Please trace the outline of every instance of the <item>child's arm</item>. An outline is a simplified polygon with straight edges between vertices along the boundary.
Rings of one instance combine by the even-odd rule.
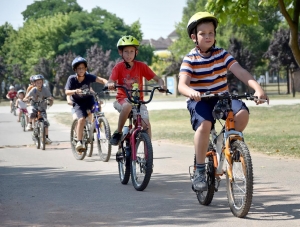
[[[192,99],[196,101],[200,101],[201,100],[201,96],[200,92],[197,91],[189,87],[190,83],[190,77],[186,75],[181,75],[179,78],[178,89],[181,94]]]
[[[268,97],[264,91],[261,87],[249,72],[242,67],[237,62],[230,67],[230,71],[240,80],[246,85],[250,87],[255,90],[255,91],[254,95],[258,97],[258,99],[267,99],[269,103],[269,101]],[[258,101],[255,102],[258,104],[262,103],[264,102]]]
[[[100,77],[96,77],[96,82],[99,83],[103,84],[107,84],[109,82],[105,79]]]
[[[6,98],[9,99],[11,98],[9,97],[7,93]]]
[[[167,90],[167,88],[164,84],[164,81],[161,79],[163,78],[161,78],[156,75],[157,76],[154,76],[153,80],[155,80],[159,85],[162,89]]]
[[[15,105],[17,108],[18,106],[19,98],[18,100],[17,98]]]

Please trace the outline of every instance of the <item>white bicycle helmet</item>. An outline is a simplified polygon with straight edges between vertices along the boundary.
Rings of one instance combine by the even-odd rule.
[[[21,89],[21,90],[18,91],[17,94],[22,93],[26,94],[25,93],[25,91]]]
[[[11,85],[9,88],[9,90],[14,89],[14,86]]]

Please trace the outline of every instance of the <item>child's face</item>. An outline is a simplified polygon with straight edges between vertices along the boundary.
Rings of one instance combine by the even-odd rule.
[[[77,67],[76,70],[75,70],[78,76],[84,76],[87,70],[87,66],[86,68],[84,63],[80,63]]]
[[[213,23],[211,22],[208,22],[204,23],[198,24],[197,29],[197,35],[198,45],[202,51],[206,51],[207,50],[214,44],[215,40],[215,28]],[[192,35],[192,38],[195,43],[196,39],[195,35]]]
[[[126,62],[132,62],[134,59],[137,53],[137,51],[135,47],[133,46],[127,46],[125,47],[124,47],[123,51],[119,51],[119,54],[123,57]]]
[[[35,85],[37,88],[41,88],[43,85],[43,80],[37,80],[35,81]]]
[[[24,93],[19,93],[18,96],[21,100],[22,99],[24,98]]]

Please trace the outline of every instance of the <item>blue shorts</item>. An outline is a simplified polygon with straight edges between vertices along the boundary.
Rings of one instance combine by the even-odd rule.
[[[189,110],[191,118],[191,124],[194,131],[196,131],[200,125],[204,120],[211,121],[213,126],[215,124],[215,120],[213,117],[212,112],[214,108],[214,107],[218,101],[218,99],[204,99],[198,102],[193,100],[188,100],[187,103],[187,109]],[[240,110],[245,109],[249,112],[249,110],[245,104],[245,103],[239,100],[232,100],[232,107],[234,114],[234,115],[240,111]]]
[[[94,104],[94,100],[93,98],[91,99],[87,99],[85,102],[81,103],[75,103],[74,101],[73,106],[73,108],[77,116],[77,119],[84,118],[86,118],[88,115],[87,110],[92,110],[92,108]]]

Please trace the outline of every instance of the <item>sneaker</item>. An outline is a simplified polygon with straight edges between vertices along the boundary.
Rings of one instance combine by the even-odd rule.
[[[206,175],[205,171],[201,171],[201,172],[197,170],[196,169],[194,176],[193,182],[193,186],[196,191],[207,191],[207,186]]]
[[[122,132],[115,131],[114,134],[113,134],[111,139],[110,140],[110,144],[115,146],[119,144],[120,141],[122,136]]]
[[[76,151],[81,153],[83,149],[84,151],[85,149],[83,145],[79,140],[76,145]]]
[[[32,128],[32,124],[27,124],[26,130],[29,131],[34,130]]]
[[[46,138],[46,144],[51,144],[53,142],[48,138]]]

